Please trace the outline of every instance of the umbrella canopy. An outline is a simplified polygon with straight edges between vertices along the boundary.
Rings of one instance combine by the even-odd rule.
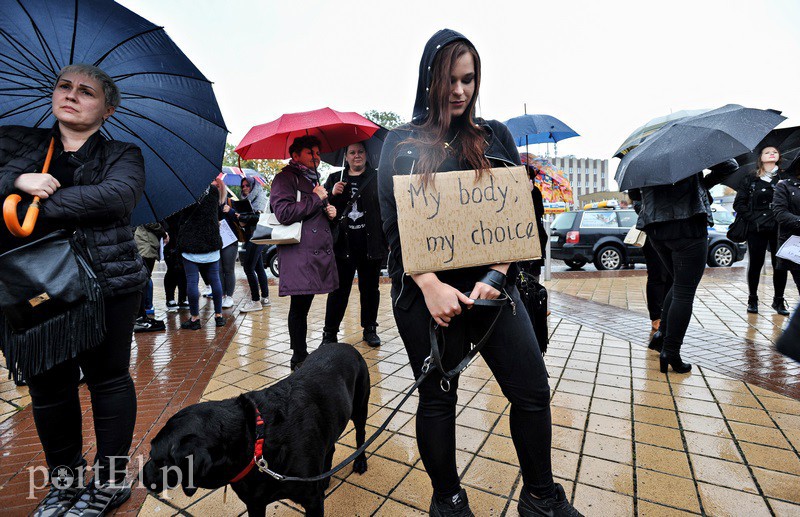
[[[385,128],[378,126],[378,130],[368,139],[364,142],[366,149],[368,163],[374,168],[378,167],[380,156],[384,141],[389,131]],[[321,154],[322,160],[334,166],[344,166],[344,159],[347,147],[347,145],[333,152]]]
[[[0,14],[0,124],[50,128],[56,122],[51,111],[51,96],[59,70],[68,64],[87,63],[100,67],[116,81],[123,101],[116,112],[100,129],[106,138],[135,143],[145,156],[146,192],[132,214],[132,225],[159,220],[195,202],[220,170],[227,131],[210,83],[170,39],[164,30],[111,0],[17,0],[4,2]]]
[[[671,122],[655,132],[641,144],[623,156],[615,177],[621,191],[643,187],[672,184],[699,172],[706,168],[749,151],[755,147],[769,131],[786,118],[772,110],[758,110],[730,104],[723,107],[698,115]]]
[[[504,122],[514,138],[518,147],[529,144],[540,143],[554,143],[567,138],[575,137],[580,135],[562,121],[552,116],[543,114],[526,114],[509,119]]]
[[[536,175],[534,179],[535,186],[539,189],[542,194],[546,213],[556,213],[565,211],[574,201],[573,191],[570,184],[569,180],[564,176],[564,172],[553,165],[550,161],[545,158],[526,153],[521,154],[522,163],[531,166],[536,170]]]
[[[692,116],[694,116],[711,111],[708,109],[699,109],[697,110],[683,110],[666,115],[654,118],[644,124],[629,135],[617,151],[612,156],[620,159],[631,150],[640,144],[659,129],[669,123],[675,121]]]
[[[761,149],[768,146],[777,148],[781,154],[781,162],[778,164],[783,168],[787,168],[790,163],[800,155],[800,127],[791,127],[772,130],[752,151],[735,157],[740,166],[734,173],[724,179],[722,183],[735,189],[739,188],[745,176],[746,175],[755,171],[758,167],[758,160]]]
[[[306,135],[313,135],[319,138],[321,142],[320,152],[333,152],[352,143],[369,139],[378,129],[377,125],[356,112],[339,112],[327,107],[321,109],[305,112],[285,114],[273,121],[251,128],[235,150],[242,159],[283,159],[290,158],[288,150],[295,138]]]
[[[221,173],[217,176],[228,186],[240,186],[241,182],[244,177],[250,178],[264,186],[266,186],[266,182],[261,173],[253,169],[242,169],[238,167],[234,167],[224,166]]]

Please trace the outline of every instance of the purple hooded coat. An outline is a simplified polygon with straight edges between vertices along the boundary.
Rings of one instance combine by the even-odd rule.
[[[338,288],[339,283],[329,220],[323,209],[324,203],[313,191],[314,186],[298,169],[288,164],[274,179],[271,187],[270,198],[271,209],[281,224],[289,224],[303,220],[301,242],[297,244],[278,246],[278,258],[280,266],[279,296],[317,294],[327,294]],[[297,202],[297,191],[300,191],[301,197]]]

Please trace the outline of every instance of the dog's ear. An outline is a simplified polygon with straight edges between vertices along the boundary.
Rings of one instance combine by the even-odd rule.
[[[190,497],[194,495],[198,488],[198,481],[204,479],[211,469],[213,465],[213,461],[207,449],[198,447],[193,449],[192,452],[185,456],[185,468],[181,469],[186,474],[181,481],[182,489],[186,496]]]

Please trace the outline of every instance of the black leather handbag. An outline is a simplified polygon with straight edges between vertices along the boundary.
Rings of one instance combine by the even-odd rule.
[[[0,344],[6,358],[9,370],[16,381],[24,380],[55,366],[100,343],[105,336],[103,296],[95,274],[87,261],[88,256],[78,243],[74,234],[65,230],[59,230],[30,243],[0,255]]]
[[[749,221],[742,216],[737,215],[733,223],[729,227],[727,234],[728,239],[734,242],[739,243],[746,242],[749,231]]]
[[[516,281],[516,285],[519,291],[521,299],[529,316],[532,323],[538,344],[543,355],[546,353],[549,342],[547,319],[548,294],[546,288],[539,283],[535,281],[533,275],[525,271],[520,271]]]

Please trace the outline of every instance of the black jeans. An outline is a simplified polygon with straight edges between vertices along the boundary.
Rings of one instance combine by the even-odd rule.
[[[382,260],[370,260],[364,255],[360,257],[351,256],[349,259],[336,257],[339,282],[339,287],[328,295],[324,328],[326,332],[337,333],[346,310],[356,271],[358,272],[358,286],[360,298],[361,314],[361,327],[366,328],[372,326],[377,326],[377,317],[380,300],[379,281]]]
[[[659,255],[648,238],[642,248],[647,269],[646,293],[648,313],[651,321],[662,319],[663,307],[665,296],[672,286],[672,276],[662,261]]]
[[[167,301],[175,301],[175,293],[176,287],[178,292],[178,302],[183,303],[187,301],[187,284],[182,262],[183,258],[173,258],[175,259],[165,261],[167,267],[164,278],[165,297]]]
[[[245,245],[245,249],[242,260],[242,266],[246,274],[251,293],[251,300],[258,301],[262,298],[269,298],[269,293],[268,282],[263,261],[262,252],[265,245],[257,245],[248,241]]]
[[[523,477],[525,488],[538,497],[551,496],[555,491],[551,468],[551,416],[549,404],[550,394],[545,366],[530,320],[525,313],[516,287],[508,287],[508,291],[518,308],[514,315],[510,305],[505,305],[493,333],[481,353],[511,405],[510,414],[510,429]],[[456,412],[458,377],[452,379],[449,393],[440,388],[440,375],[433,373],[420,385],[416,424],[416,435],[420,454],[437,496],[450,497],[459,491],[460,483],[456,466]],[[422,295],[418,293],[406,311],[393,305],[397,327],[406,349],[415,377],[420,377],[423,362],[430,352],[429,326],[431,317]],[[496,308],[475,308],[452,319],[444,334],[443,366],[452,369],[468,351],[470,340],[477,340],[484,334],[496,312]],[[399,286],[395,285],[392,290],[393,303],[397,300]]]
[[[238,245],[234,243],[222,249],[220,253],[220,278],[223,296],[233,296],[236,281],[235,268],[236,257],[238,253]]]
[[[57,466],[66,466],[74,471],[85,466],[86,462],[82,455],[82,412],[79,399],[79,368],[83,371],[90,393],[97,447],[95,459],[96,476],[104,483],[112,479],[111,462],[115,470],[113,479],[120,482],[125,476],[126,457],[130,449],[136,416],[136,393],[129,369],[133,325],[140,302],[140,292],[105,298],[105,311],[106,337],[101,344],[28,380],[35,424],[44,450],[47,463],[51,473]]]
[[[290,337],[290,347],[293,352],[293,357],[298,360],[302,360],[308,355],[306,338],[307,336],[307,320],[311,305],[313,301],[314,295],[291,295],[290,300],[290,306],[288,316],[288,325]]]
[[[691,319],[693,303],[696,291],[705,270],[708,250],[708,237],[704,237],[660,240],[656,238],[649,238],[667,269],[672,274],[673,284],[665,298],[660,330],[664,336],[663,348],[666,352],[675,354],[679,353],[685,334]]]
[[[777,231],[771,232],[753,232],[748,235],[747,242],[749,261],[747,273],[748,289],[750,297],[757,297],[761,271],[765,263],[767,250],[769,249],[773,268],[773,276],[774,298],[783,298],[788,278],[788,272],[776,269],[776,254],[778,249],[777,242]]]

